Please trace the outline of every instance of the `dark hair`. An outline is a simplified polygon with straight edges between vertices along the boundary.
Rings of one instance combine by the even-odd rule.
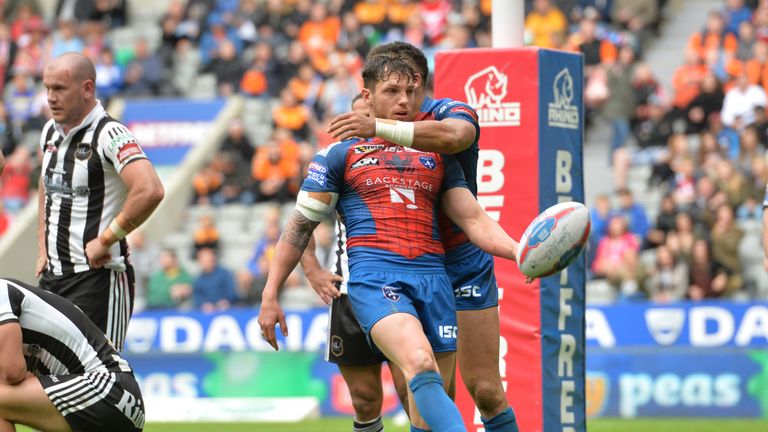
[[[399,41],[388,43],[374,47],[367,55],[367,61],[379,56],[385,56],[397,58],[408,61],[416,72],[420,75],[422,80],[421,85],[425,87],[427,83],[429,72],[428,62],[423,52],[416,47],[408,43]]]
[[[413,82],[416,72],[410,63],[402,59],[393,57],[383,56],[378,56],[370,59],[364,65],[362,72],[363,83],[365,88],[371,91],[375,90],[375,85],[379,82],[388,80],[392,74],[397,74],[400,79],[404,77]]]

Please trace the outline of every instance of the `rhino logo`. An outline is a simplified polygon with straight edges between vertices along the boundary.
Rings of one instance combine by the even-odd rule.
[[[485,107],[500,107],[502,103],[501,100],[507,95],[507,88],[508,76],[502,73],[494,66],[490,66],[470,76],[465,86],[465,92],[468,100],[468,104],[476,108]]]
[[[571,102],[574,96],[574,87],[573,80],[567,68],[563,68],[555,77],[553,87],[554,101],[554,105],[561,108],[564,108],[571,105]]]
[[[563,68],[554,78],[552,88],[554,101],[548,104],[548,124],[551,126],[569,129],[578,129],[580,126],[580,121],[579,108],[572,104],[576,92],[573,78],[567,68]]]
[[[520,126],[521,112],[519,102],[508,102],[504,101],[508,93],[508,75],[503,73],[495,66],[491,65],[469,76],[464,87],[467,103],[477,111],[478,119],[480,127],[499,126]]]

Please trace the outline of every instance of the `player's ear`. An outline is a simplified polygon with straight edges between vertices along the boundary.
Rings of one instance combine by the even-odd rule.
[[[365,88],[361,89],[361,94],[364,101],[369,107],[372,106],[372,93],[369,89]]]
[[[82,93],[84,98],[87,99],[93,99],[95,96],[95,85],[94,81],[90,80],[85,80],[82,84]]]

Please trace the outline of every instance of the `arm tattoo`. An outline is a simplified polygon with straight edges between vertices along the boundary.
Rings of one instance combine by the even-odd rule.
[[[282,240],[295,247],[300,251],[304,251],[311,237],[314,230],[320,223],[308,219],[299,212],[295,210],[292,217],[288,222],[282,235]]]

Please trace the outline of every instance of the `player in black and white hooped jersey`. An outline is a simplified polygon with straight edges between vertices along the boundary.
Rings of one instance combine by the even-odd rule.
[[[91,61],[80,53],[65,53],[46,66],[43,77],[53,118],[45,126],[41,135],[42,168],[39,200],[38,239],[39,256],[36,268],[41,287],[67,298],[80,307],[93,322],[104,331],[117,348],[121,349],[133,305],[133,275],[125,236],[148,218],[163,198],[163,187],[152,165],[129,129],[109,116],[94,95],[95,69]]]
[[[44,290],[12,280],[0,279],[0,431],[14,430],[14,424],[23,424],[42,431],[123,432],[135,432],[143,430],[145,414],[144,402],[137,382],[129,365],[108,341],[102,331],[68,300]]]

